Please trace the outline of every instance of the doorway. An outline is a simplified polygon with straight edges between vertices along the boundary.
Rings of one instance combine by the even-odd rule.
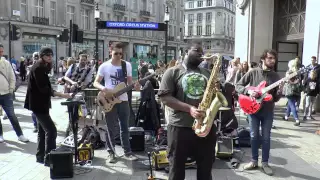
[[[276,49],[278,53],[278,60],[276,64],[276,70],[280,76],[280,77],[284,77],[286,72],[288,69],[288,62],[293,59],[297,57],[299,53],[299,43],[297,42],[277,42],[276,47]]]

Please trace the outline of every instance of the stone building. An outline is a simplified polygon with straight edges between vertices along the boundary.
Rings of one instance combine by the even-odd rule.
[[[184,1],[149,0],[49,0],[0,0],[0,41],[5,47],[6,54],[8,54],[8,21],[20,28],[21,34],[19,40],[12,42],[12,55],[16,57],[24,56],[28,56],[37,51],[43,46],[49,46],[53,48],[55,53],[55,59],[68,56],[68,43],[60,42],[57,37],[61,34],[64,28],[69,28],[70,20],[79,26],[79,29],[84,31],[84,43],[80,44],[76,43],[72,43],[72,55],[77,56],[79,52],[85,52],[93,57],[95,46],[95,24],[96,22],[94,18],[95,2],[98,1],[99,5],[101,20],[108,21],[136,21],[163,22],[166,3],[170,8],[169,37],[168,46],[169,52],[168,54],[169,58],[177,58],[180,48],[185,45],[181,39],[183,26],[182,20],[183,16],[183,9],[180,3]],[[125,43],[124,54],[124,59],[129,60],[133,57],[142,58],[147,58],[147,55],[153,54],[158,59],[164,59],[164,32],[157,31],[125,30],[100,30],[99,31],[99,58],[104,59],[109,57],[109,44],[116,41]]]
[[[203,45],[205,51],[211,53],[220,53],[224,55],[228,60],[232,59],[228,56],[233,56],[234,50],[234,42],[235,32],[234,28],[235,24],[235,8],[233,0],[192,0],[184,2],[185,10],[184,26],[185,30],[184,39],[188,42],[195,42],[199,43]]]

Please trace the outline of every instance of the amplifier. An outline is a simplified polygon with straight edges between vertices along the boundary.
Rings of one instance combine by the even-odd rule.
[[[65,149],[61,150],[52,150],[49,155],[50,163],[50,175],[51,179],[71,178],[73,177],[73,152],[69,150]]]
[[[216,157],[221,159],[228,158],[232,158],[233,154],[233,138],[229,137],[219,137],[217,138],[216,147]]]
[[[133,151],[144,151],[145,149],[145,133],[143,128],[141,127],[130,127],[129,130],[129,139],[132,152]]]

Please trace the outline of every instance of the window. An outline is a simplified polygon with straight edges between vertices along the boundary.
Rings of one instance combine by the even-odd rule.
[[[180,11],[180,14],[181,22],[185,22],[185,17],[183,11]]]
[[[146,0],[142,0],[142,10],[148,11],[147,10],[147,1]]]
[[[202,35],[202,26],[197,26],[197,35]]]
[[[188,36],[192,36],[193,34],[193,26],[188,26]]]
[[[150,6],[150,12],[153,16],[156,12],[155,11],[155,4],[156,3],[152,2],[150,4],[151,8]]]
[[[202,22],[202,13],[198,13],[197,16],[197,22],[200,23]]]
[[[86,9],[82,9],[81,14],[82,12],[81,16],[82,22],[82,29],[87,30],[91,29],[90,28],[90,20],[89,22],[90,11]]]
[[[34,4],[33,8],[34,6],[34,10],[33,12],[34,16],[39,17],[44,17],[44,1],[42,0],[34,0]]]
[[[137,4],[137,0],[132,0],[132,8],[134,11],[138,9]]]
[[[212,6],[212,0],[207,0],[206,5],[208,6]]]
[[[49,23],[52,25],[56,24],[56,2],[51,1],[50,4],[50,16]]]
[[[189,1],[189,6],[190,10],[192,8],[194,8],[194,2],[192,1],[190,3]]]
[[[203,1],[197,1],[197,7],[203,7]]]
[[[211,41],[205,41],[204,45],[205,47],[205,49],[211,49]]]
[[[213,13],[209,12],[207,13],[206,14],[206,22],[211,22],[212,20],[212,14]]]
[[[176,26],[174,26],[173,35],[173,36],[177,36],[176,35],[177,30],[176,32]]]
[[[20,19],[23,20],[27,20],[28,18],[27,19],[28,15],[27,4],[26,0],[21,0],[21,4],[20,11],[21,15],[20,13]]]
[[[75,7],[73,6],[69,6],[68,4],[67,9],[67,23],[66,24],[70,25],[69,22],[70,24],[70,20],[72,20],[74,24],[75,20]]]
[[[211,25],[206,25],[205,34],[205,35],[210,36],[211,34]]]
[[[193,23],[194,15],[193,14],[189,14],[188,17],[188,21],[189,23]]]
[[[231,19],[231,24],[230,25],[231,29],[230,27],[231,31],[231,37],[234,37],[234,29],[233,31],[234,24],[234,20],[232,16]]]

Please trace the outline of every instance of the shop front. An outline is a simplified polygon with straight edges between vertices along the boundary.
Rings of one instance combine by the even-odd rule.
[[[90,59],[93,59],[95,54],[95,40],[91,39],[85,39],[84,38],[83,43],[72,43],[72,56],[74,57],[78,57],[80,53],[88,54]],[[102,60],[105,58],[104,47],[104,41],[99,39],[98,44],[99,59],[103,59]],[[68,52],[68,47],[67,45],[67,51],[65,52]]]
[[[23,33],[22,38],[22,51],[23,56],[28,58],[29,56],[31,59],[34,52],[39,52],[42,47],[48,47],[52,48],[53,52],[53,62],[54,66],[52,67],[56,68],[55,64],[57,63],[57,55],[56,57],[57,51],[57,43],[56,36],[52,35],[39,34],[29,33]]]

